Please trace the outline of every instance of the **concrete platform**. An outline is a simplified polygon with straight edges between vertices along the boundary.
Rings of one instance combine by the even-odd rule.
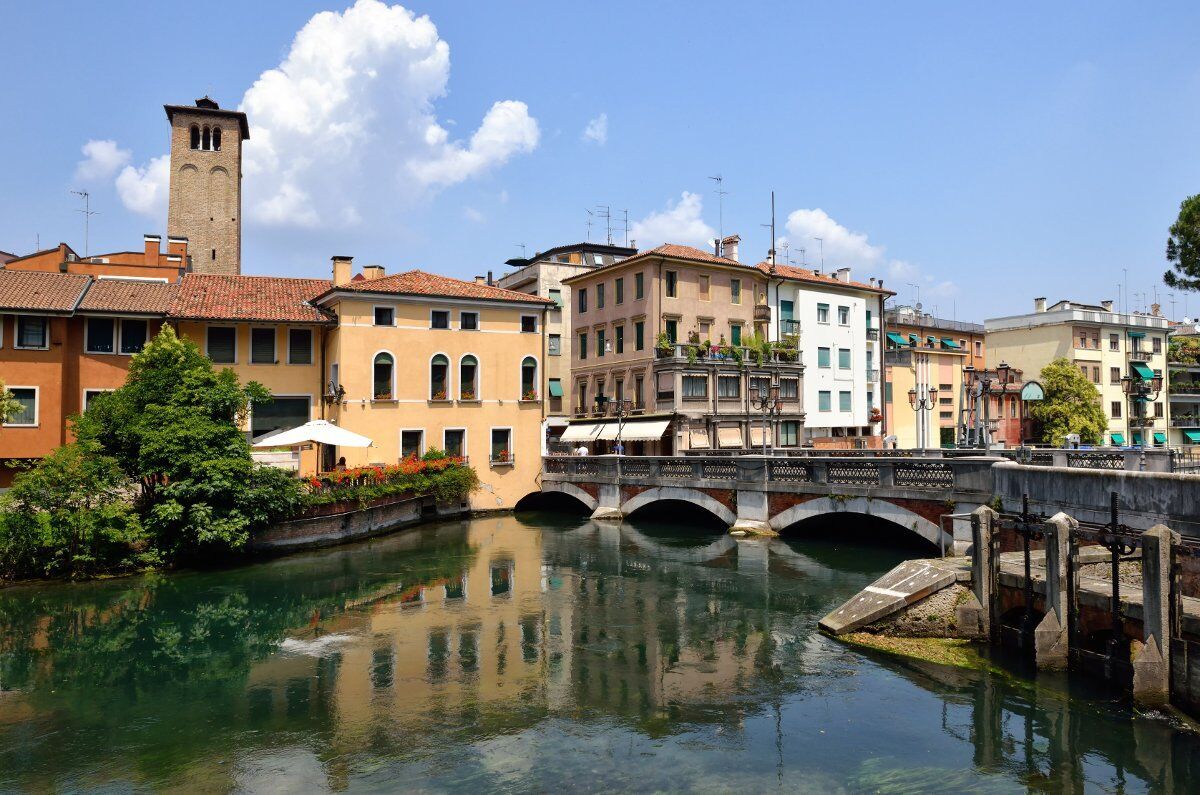
[[[820,620],[819,628],[836,635],[851,632],[895,613],[927,596],[951,585],[961,578],[968,579],[971,571],[959,560],[912,560],[898,565],[841,606]]]

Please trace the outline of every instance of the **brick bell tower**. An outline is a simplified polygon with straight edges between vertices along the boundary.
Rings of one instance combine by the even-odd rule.
[[[196,100],[194,106],[164,105],[171,128],[169,196],[167,232],[171,238],[187,238],[193,272],[200,273],[235,275],[240,273],[241,247],[241,218],[242,142],[250,137],[245,113],[221,109],[217,102],[207,97]]]

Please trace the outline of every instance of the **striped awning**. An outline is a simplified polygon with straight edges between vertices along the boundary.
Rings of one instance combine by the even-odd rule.
[[[578,441],[586,442],[595,440],[600,430],[600,425],[593,423],[570,424],[560,437],[560,441],[567,441],[571,442]]]
[[[599,426],[600,430],[595,439],[615,442],[618,438],[618,432],[622,441],[651,441],[661,439],[671,420],[652,419],[650,420],[627,420],[622,424],[615,422],[606,423]]]

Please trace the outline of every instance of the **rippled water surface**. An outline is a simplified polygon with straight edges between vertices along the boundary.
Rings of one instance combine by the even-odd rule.
[[[186,791],[605,790],[801,791],[832,792],[1189,791],[1200,779],[1200,741],[1162,718],[1133,716],[1121,699],[1053,677],[950,669],[867,654],[816,633],[822,615],[911,552],[810,538],[745,543],[693,525],[598,525],[565,515],[530,514],[437,525],[372,542],[230,570],[0,591],[0,790],[175,789]]]

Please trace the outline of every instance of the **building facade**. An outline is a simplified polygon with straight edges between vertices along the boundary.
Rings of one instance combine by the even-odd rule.
[[[351,259],[337,256],[333,262],[334,278],[328,289],[311,300],[313,306],[337,318],[328,335],[324,353],[328,420],[374,440],[372,448],[331,450],[324,466],[334,466],[333,455],[344,457],[347,466],[394,462],[436,448],[468,458],[480,476],[481,489],[471,497],[476,509],[510,508],[535,489],[541,466],[541,432],[544,416],[541,370],[546,359],[545,323],[550,300],[489,285],[412,271],[387,276],[380,266],[368,266],[359,278],[351,278]]]
[[[1165,389],[1145,401],[1132,400],[1126,395],[1122,379],[1127,377],[1145,385],[1167,372],[1167,319],[1155,312],[1148,314],[1114,312],[1111,300],[1092,305],[1064,300],[1048,307],[1044,298],[1037,298],[1033,313],[985,320],[988,354],[994,364],[1003,361],[1023,371],[1025,380],[1039,380],[1042,368],[1057,358],[1067,358],[1094,384],[1108,421],[1104,443],[1116,446],[1164,446],[1168,442],[1169,406]]]
[[[512,259],[505,263],[515,268],[497,281],[498,287],[541,297],[550,301],[546,322],[547,351],[542,386],[546,404],[549,446],[554,446],[572,411],[567,391],[570,387],[572,355],[574,349],[570,307],[572,298],[571,287],[564,281],[592,269],[610,265],[636,253],[636,249],[592,243],[579,243],[556,247],[528,258]],[[476,277],[476,281],[488,282],[490,275],[486,278]]]
[[[766,339],[767,329],[765,276],[736,260],[736,246],[725,246],[726,258],[685,246],[665,245],[565,280],[572,290],[571,321],[574,337],[571,398],[575,420],[562,438],[568,442],[588,444],[593,452],[605,452],[615,448],[617,426],[628,453],[667,454],[686,451],[757,449],[765,443],[785,447],[802,445],[804,413],[801,385],[804,365],[795,349],[756,355],[746,344],[753,337]],[[780,410],[764,430],[762,413],[751,404],[751,390],[758,387],[765,394],[772,382],[780,386]],[[635,420],[619,422],[612,419],[614,408],[625,398],[631,402]]]
[[[768,335],[771,340],[792,340],[798,347],[806,364],[803,401],[806,418],[805,442],[819,448],[880,447],[883,416],[883,349],[880,336],[884,300],[891,295],[875,278],[866,283],[852,281],[850,268],[840,269],[830,276],[811,270],[761,262],[757,267],[764,277],[770,316]]]
[[[962,348],[923,341],[905,340],[894,332],[888,332],[888,345],[885,355],[886,380],[885,397],[888,404],[885,437],[889,445],[900,449],[954,447],[956,442],[955,406],[963,389],[963,371],[967,354]]]
[[[240,273],[241,255],[242,182],[242,142],[249,138],[248,120],[244,113],[221,109],[216,102],[205,96],[191,105],[164,105],[170,128],[169,194],[167,230],[169,236],[188,238],[194,259],[193,268],[196,273],[235,275]]]
[[[1200,325],[1193,322],[1185,322],[1174,325],[1170,332],[1168,348],[1168,410],[1169,420],[1168,441],[1172,447],[1190,447],[1200,444]]]

